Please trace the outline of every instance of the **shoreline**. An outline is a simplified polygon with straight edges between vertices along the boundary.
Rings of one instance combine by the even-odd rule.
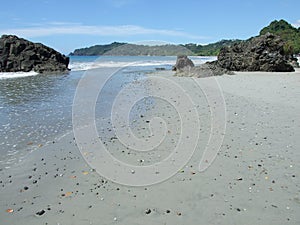
[[[203,147],[209,134],[209,119],[206,114],[208,110],[204,100],[193,86],[188,83],[191,78],[173,77],[171,71],[161,71],[154,73],[175,80],[185,87],[199,105],[200,118],[203,122],[203,130],[201,142],[189,163],[178,173],[163,183],[146,187],[132,187],[116,184],[100,176],[87,165],[77,147],[72,133],[67,133],[56,142],[45,145],[28,155],[20,166],[0,171],[1,189],[0,217],[2,223],[17,224],[21,220],[23,225],[46,224],[140,224],[141,220],[145,224],[296,224],[300,222],[298,212],[300,208],[299,178],[300,164],[299,142],[300,122],[298,115],[300,108],[299,95],[300,69],[291,73],[249,72],[236,72],[236,75],[226,75],[218,77],[200,78],[200,82],[206,83],[207,79],[216,79],[222,88],[227,108],[226,134],[221,150],[212,165],[203,173],[198,172],[197,167],[203,151]],[[113,139],[107,144],[115,150],[113,154],[125,160],[136,161],[131,151],[122,152]],[[161,103],[157,103],[158,108],[154,108],[149,117],[163,113],[172,118],[173,113]],[[146,118],[142,118],[138,123],[135,131],[142,136],[148,133],[142,129]],[[149,160],[158,160],[157,156],[150,155]],[[40,217],[35,213],[45,211]],[[172,146],[170,139],[165,146]],[[7,209],[13,209],[12,213],[6,212]]]

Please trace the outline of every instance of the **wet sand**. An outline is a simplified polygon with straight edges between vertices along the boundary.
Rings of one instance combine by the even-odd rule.
[[[300,73],[299,69],[294,73],[283,73],[239,72],[234,75],[200,79],[204,84],[210,79],[217,79],[223,92],[226,105],[226,130],[220,151],[212,165],[203,173],[198,172],[199,162],[209,135],[209,110],[205,100],[194,87],[188,87],[190,78],[173,77],[170,71],[159,71],[158,75],[173,79],[184,85],[190,94],[195,93],[193,98],[197,98],[199,115],[203,126],[198,146],[191,160],[176,175],[164,182],[146,187],[133,187],[116,184],[102,177],[87,165],[76,145],[76,141],[72,132],[45,146],[40,146],[16,167],[0,170],[0,224],[22,225],[61,224],[174,224],[300,224],[300,172],[300,116]],[[122,148],[113,135],[105,129],[105,119],[99,121],[106,143],[114,155],[122,160],[133,163],[150,163],[166,156],[175,143],[176,135],[166,141],[158,153],[146,153],[142,162],[138,161],[141,157],[138,153]],[[149,118],[161,115],[170,119],[166,121],[170,126],[177,118],[172,110],[158,102],[155,107],[150,110],[139,120],[133,129],[142,137],[147,134],[147,122]]]

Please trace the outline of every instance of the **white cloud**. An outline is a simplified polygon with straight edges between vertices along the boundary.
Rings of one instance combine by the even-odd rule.
[[[300,27],[300,20],[298,20],[294,23],[292,23],[293,26],[297,28]]]
[[[109,26],[96,26],[77,24],[73,23],[57,22],[50,22],[46,24],[40,24],[35,26],[31,26],[22,28],[8,29],[4,29],[0,30],[0,33],[5,34],[14,34],[23,37],[28,38],[44,36],[48,36],[62,34],[73,34],[103,36],[107,36],[122,37],[140,35],[150,35],[173,36],[184,37],[192,39],[205,39],[205,37],[194,35],[180,31],[176,30],[158,29],[154,29],[133,25]]]

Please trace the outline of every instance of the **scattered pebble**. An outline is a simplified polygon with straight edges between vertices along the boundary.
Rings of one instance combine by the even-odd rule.
[[[8,213],[13,213],[14,211],[14,210],[10,208],[5,211]]]
[[[145,211],[145,214],[150,214],[151,213],[151,209],[147,208]]]
[[[67,197],[72,195],[72,192],[67,192],[64,194],[62,194],[62,196]]]
[[[41,210],[41,211],[36,212],[36,216],[40,216],[44,215],[46,211],[45,210]]]

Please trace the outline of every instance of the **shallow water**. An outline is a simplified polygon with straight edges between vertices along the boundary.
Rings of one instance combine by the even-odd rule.
[[[170,70],[177,57],[107,57],[71,57],[70,67],[72,71],[66,74],[42,75],[21,76],[7,79],[9,76],[0,80],[0,167],[6,167],[19,161],[31,151],[40,147],[59,138],[72,130],[72,106],[77,84],[88,69],[117,67],[121,69],[111,76],[99,94],[95,110],[98,118],[109,118],[113,100],[122,88],[127,84],[144,78],[147,73],[155,71],[157,68]],[[143,108],[152,104],[153,99],[148,99],[138,107],[139,113],[143,113]],[[212,57],[193,57],[194,61],[198,64],[213,59]],[[133,112],[132,121],[137,114]],[[101,69],[98,75],[101,76]],[[98,123],[100,128],[102,123]]]
[[[49,142],[53,142],[57,138],[72,130],[72,104],[77,85],[81,77],[84,75],[85,71],[73,71],[67,74],[45,75],[40,75],[21,77],[10,79],[4,79],[0,80],[0,108],[1,112],[0,117],[0,166],[6,166],[17,162],[29,152]],[[120,71],[113,76],[107,83],[100,96],[97,111],[100,111],[99,116],[108,116],[113,99],[124,84],[140,77],[145,73],[154,69],[150,67],[145,68],[137,67],[132,68],[126,68],[126,71]],[[83,63],[87,63],[92,64],[92,58],[87,59],[83,57]]]
[[[39,75],[35,76],[1,80],[0,83],[0,106],[1,110],[0,119],[0,150],[1,154],[0,159],[1,163],[12,163],[19,159],[22,155],[34,148],[61,135],[72,127],[71,120],[71,109],[73,98],[77,83],[82,75],[80,72],[73,72],[70,74],[63,74],[44,76],[46,75]],[[11,156],[7,157],[8,152]]]

